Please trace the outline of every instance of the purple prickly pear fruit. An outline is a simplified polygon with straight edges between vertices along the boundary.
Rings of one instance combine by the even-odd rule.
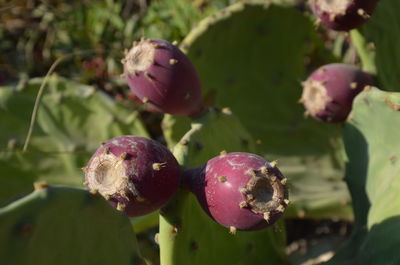
[[[346,31],[353,29],[358,27],[368,20],[375,8],[378,0],[309,0],[311,8],[314,14],[319,20],[323,24],[327,27],[335,30]]]
[[[133,93],[137,95],[143,103],[151,109],[176,115],[183,115],[193,117],[199,114],[203,109],[200,81],[197,72],[189,59],[174,45],[164,40],[152,39],[144,39],[137,43],[135,42],[123,61],[124,65],[124,75]]]
[[[94,154],[84,169],[85,175],[85,186],[93,192],[98,192],[112,204],[116,208],[123,211],[130,217],[142,216],[160,208],[167,202],[178,189],[180,181],[181,169],[172,153],[165,147],[156,141],[142,137],[136,136],[121,136],[112,139],[102,144]]]
[[[374,77],[354,66],[350,65],[335,63],[337,64],[329,64],[321,67],[311,74],[306,81],[302,83],[303,87],[303,92],[300,101],[304,105],[306,110],[305,114],[313,117],[319,120],[329,122],[342,122],[346,120],[352,108],[352,103],[355,96],[363,90],[367,86],[372,86],[374,82]]]
[[[269,162],[261,157],[253,154],[238,152],[223,154],[210,160],[203,166],[199,168],[188,170],[184,173],[185,179],[185,184],[191,192],[195,194],[202,207],[209,216],[217,222],[222,225],[229,228],[232,233],[238,230],[258,230],[274,224],[283,213],[289,202],[288,198],[287,179],[284,177],[276,166],[276,162]]]

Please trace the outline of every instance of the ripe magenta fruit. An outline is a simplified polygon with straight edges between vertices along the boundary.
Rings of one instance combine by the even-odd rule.
[[[329,64],[321,67],[311,74],[307,80],[302,83],[303,87],[303,91],[300,102],[303,103],[306,109],[306,113],[319,120],[330,122],[340,122],[345,121],[351,110],[353,100],[357,94],[363,90],[367,86],[373,85],[374,81],[373,76],[365,72],[354,66],[343,64]]]
[[[323,24],[329,28],[342,31],[347,31],[358,27],[368,20],[375,8],[378,0],[309,0],[311,8],[314,14],[321,22]]]
[[[253,154],[237,152],[217,156],[210,160],[203,166],[199,168],[189,170],[185,172],[186,181],[189,188],[196,196],[203,209],[207,212],[210,217],[223,226],[230,228],[231,232],[238,230],[258,230],[275,223],[283,213],[289,202],[288,197],[287,181],[276,166],[276,162],[269,162],[261,157]]]
[[[145,39],[133,45],[123,61],[124,65],[124,75],[131,89],[140,99],[144,103],[152,110],[178,115],[195,116],[201,112],[203,108],[200,81],[197,72],[189,59],[174,45],[164,40],[152,39]]]
[[[156,141],[142,137],[134,136],[120,136],[109,140],[100,147],[94,154],[84,169],[85,173],[85,184],[87,188],[94,192],[98,192],[110,202],[115,207],[119,210],[124,210],[127,215],[131,217],[139,216],[147,214],[163,206],[172,196],[177,190],[179,186],[181,170],[175,158],[168,149]]]

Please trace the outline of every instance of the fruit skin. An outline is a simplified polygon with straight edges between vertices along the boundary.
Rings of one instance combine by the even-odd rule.
[[[195,68],[185,54],[180,51],[179,48],[165,40],[153,39],[145,39],[133,45],[123,61],[124,65],[124,75],[132,91],[147,105],[150,110],[168,113],[176,115],[195,116],[199,114],[203,109],[200,80]]]
[[[327,122],[342,122],[346,120],[351,110],[353,100],[357,94],[361,92],[366,86],[372,86],[374,83],[374,78],[371,74],[364,72],[355,66],[335,63],[323,66],[314,71],[303,84],[303,93],[300,102],[303,103],[306,109],[306,113],[319,120]]]
[[[181,170],[175,158],[168,149],[156,141],[142,137],[136,136],[122,136],[113,138],[103,144],[94,154],[84,169],[85,173],[85,183],[86,187],[94,192],[98,192],[104,197],[115,207],[119,210],[123,210],[130,217],[142,216],[158,209],[166,203],[178,189],[180,180]]]
[[[258,230],[274,224],[283,213],[289,202],[288,198],[287,181],[276,166],[259,156],[253,154],[241,152],[235,152],[227,154],[223,154],[210,160],[203,166],[198,168],[187,170],[184,174],[184,182],[188,189],[195,194],[201,206],[210,217],[223,226],[236,230]],[[257,178],[258,183],[254,188],[250,188],[249,183]]]
[[[335,12],[331,12],[324,10],[321,6],[320,2],[327,0],[320,1],[316,0],[311,0],[310,3],[311,9],[316,17],[319,19],[322,24],[331,29],[341,31],[348,31],[356,28],[360,26],[367,21],[373,12],[377,4],[378,0],[350,0],[343,11],[339,10]],[[346,0],[341,0],[344,2]]]

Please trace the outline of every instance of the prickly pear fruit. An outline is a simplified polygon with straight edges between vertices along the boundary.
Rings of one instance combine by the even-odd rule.
[[[210,160],[202,167],[187,170],[184,174],[185,178],[184,182],[188,189],[195,194],[199,202],[202,207],[210,217],[223,226],[230,228],[231,232],[238,230],[258,230],[274,224],[283,213],[289,202],[288,198],[287,179],[284,177],[276,166],[276,162],[269,162],[261,157],[253,154],[241,152],[235,152],[233,153],[223,154]]]
[[[85,184],[87,188],[94,192],[98,192],[110,202],[113,206],[119,210],[123,210],[130,217],[145,215],[163,206],[172,196],[177,190],[179,186],[181,170],[175,158],[168,149],[156,141],[142,137],[136,136],[121,136],[112,139],[102,144],[94,154],[84,169],[85,175]]]
[[[337,64],[329,64],[321,67],[312,73],[306,81],[302,83],[303,87],[303,91],[300,102],[303,103],[306,109],[306,115],[310,115],[318,120],[330,122],[340,122],[345,121],[352,108],[352,102],[355,96],[367,86],[373,85],[374,81],[374,77],[354,66],[350,65],[335,63]]]
[[[137,43],[135,42],[123,61],[124,67],[124,75],[133,93],[137,95],[151,110],[155,110],[176,115],[195,116],[201,112],[203,107],[201,92],[200,80],[196,71],[190,60],[174,45],[164,40],[152,39],[144,39]]]
[[[346,31],[353,29],[358,27],[368,20],[375,8],[378,0],[309,0],[311,8],[314,14],[319,20],[323,24],[327,27],[335,30]]]

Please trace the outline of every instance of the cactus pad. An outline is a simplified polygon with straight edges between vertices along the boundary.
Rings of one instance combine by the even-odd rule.
[[[52,184],[82,186],[82,172],[80,168],[84,166],[91,154],[99,144],[116,135],[131,134],[147,136],[147,132],[138,117],[136,112],[125,109],[103,93],[95,91],[94,87],[83,85],[54,75],[49,78],[39,111],[30,144],[26,153],[20,152],[26,136],[37,91],[43,80],[39,78],[30,80],[22,90],[14,87],[4,87],[0,89],[0,118],[1,122],[8,125],[0,131],[0,150],[7,150],[0,153],[0,204],[11,196],[31,189],[31,183],[38,179],[45,180]]]
[[[361,30],[369,49],[375,49],[375,62],[377,71],[378,79],[382,88],[386,90],[391,90],[400,91],[400,77],[398,73],[400,72],[400,48],[398,44],[400,40],[400,18],[397,11],[400,10],[400,1],[396,0],[383,0],[378,2],[377,8],[371,18],[361,29]]]
[[[356,220],[352,241],[342,249],[330,264],[344,264],[344,259],[350,264],[384,265],[389,264],[398,264],[400,260],[398,249],[400,242],[400,236],[395,231],[399,230],[400,206],[398,195],[400,188],[400,181],[399,177],[400,171],[400,143],[398,136],[397,129],[400,125],[400,93],[390,93],[373,88],[363,92],[356,97],[349,120],[344,129],[344,137],[348,159],[346,179],[353,197],[353,204]]]
[[[53,265],[53,264],[66,265],[74,264],[78,265],[97,264],[119,264],[124,265],[143,264],[138,253],[136,239],[128,219],[125,215],[116,211],[101,198],[81,189],[62,187],[46,187],[34,192],[0,209],[0,231],[1,245],[0,254],[3,264],[23,265],[28,264]]]

